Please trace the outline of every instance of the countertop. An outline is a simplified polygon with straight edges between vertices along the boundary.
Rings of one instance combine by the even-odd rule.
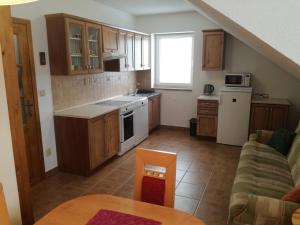
[[[268,104],[287,105],[291,105],[291,104],[287,99],[271,98],[259,98],[255,97],[252,99],[252,103]]]
[[[53,114],[56,116],[69,117],[86,119],[90,119],[106,114],[118,109],[117,107],[104,105],[89,104],[89,105],[82,106],[65,110],[57,111]]]
[[[219,99],[220,99],[218,95],[209,95],[211,96],[207,95],[200,95],[198,98],[198,100],[208,100],[215,101],[219,101]]]
[[[136,94],[131,94],[131,96],[135,96],[144,97],[150,98],[156,96],[161,95],[161,93],[155,92],[154,93],[150,93]]]

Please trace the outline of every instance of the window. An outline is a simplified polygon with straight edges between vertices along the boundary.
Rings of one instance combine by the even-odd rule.
[[[192,89],[193,60],[194,36],[194,32],[187,32],[183,33],[154,34],[155,42],[155,50],[154,58],[155,66],[154,64],[155,72],[155,81],[154,85],[156,88],[187,89]]]

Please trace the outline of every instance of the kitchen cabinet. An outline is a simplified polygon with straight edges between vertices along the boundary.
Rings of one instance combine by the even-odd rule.
[[[103,26],[103,51],[106,52],[118,52],[119,48],[119,34],[118,29],[113,28],[105,26]]]
[[[217,136],[218,114],[218,101],[212,100],[198,100],[197,109],[197,132],[198,136],[214,138],[218,137]]]
[[[256,131],[257,130],[274,130],[278,128],[285,128],[287,124],[288,113],[289,111],[289,105],[272,104],[258,103],[252,103],[251,108],[250,129],[250,133],[252,133]]]
[[[150,37],[145,35],[137,35],[136,33],[135,38],[135,70],[149,70],[150,68]]]
[[[157,95],[150,97],[148,100],[148,109],[149,127],[149,132],[153,130],[159,126],[160,124],[161,113],[160,115],[161,107],[161,95]]]
[[[134,71],[134,35],[133,33],[120,30],[119,32],[119,36],[118,53],[124,55],[128,56],[127,57],[119,59],[109,60],[104,62],[105,71],[111,71],[115,72],[126,71]]]
[[[225,44],[224,46],[225,38],[225,32],[222,30],[206,30],[204,31],[203,32],[203,43],[202,70],[207,71],[219,71],[224,69],[224,52]]]
[[[47,15],[46,17],[48,44],[51,75],[69,75],[88,74],[103,72],[102,43],[102,30],[100,25],[91,23],[62,14]]]
[[[103,163],[118,153],[120,149],[119,122],[119,111],[117,110],[92,119],[75,118],[69,117],[55,116],[55,132],[57,145],[59,168],[62,171],[82,175],[88,175]]]

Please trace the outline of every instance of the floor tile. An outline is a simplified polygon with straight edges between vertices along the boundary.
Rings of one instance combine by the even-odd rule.
[[[201,184],[200,185],[196,185],[182,182],[181,181],[176,190],[176,195],[183,196],[183,197],[187,197],[199,200],[201,199],[205,186]]]
[[[179,210],[183,211],[192,215],[193,215],[196,209],[199,202],[199,200],[197,200],[180,196],[175,196],[175,208]]]

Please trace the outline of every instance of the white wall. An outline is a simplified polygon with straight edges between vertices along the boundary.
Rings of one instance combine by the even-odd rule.
[[[178,91],[162,90],[162,125],[189,127],[189,119],[196,116],[196,99],[203,91],[203,84],[208,83],[213,84],[217,90],[224,84],[224,72],[208,72],[202,71],[202,30],[218,28],[215,24],[199,14],[194,12],[184,13],[166,14],[147,16],[141,16],[137,17],[137,29],[149,33],[188,31],[192,30],[196,32],[195,41],[194,76],[193,91]],[[285,72],[258,53],[247,46],[238,40],[229,35],[228,36],[226,44],[225,70],[235,72],[252,72],[254,75],[253,82],[254,92],[258,92],[269,93],[271,97],[288,98],[294,104],[291,111],[289,123],[292,128],[296,125],[299,118],[300,104],[299,93],[300,95],[300,81]]]
[[[12,225],[20,225],[21,223],[20,209],[18,191],[17,186],[15,166],[13,152],[11,135],[11,131],[9,122],[9,118],[5,86],[3,69],[2,58],[2,54],[0,54],[0,125],[1,123],[0,130],[0,141],[1,145],[0,154],[0,163],[1,167],[0,172],[0,182],[3,184],[4,192]],[[0,47],[0,53],[1,51],[1,45]]]
[[[51,88],[51,79],[50,74],[49,59],[47,54],[47,66],[39,66],[39,52],[44,52],[48,53],[47,34],[46,29],[45,14],[58,13],[66,13],[115,25],[131,29],[135,28],[135,18],[128,14],[101,4],[92,0],[41,0],[35,3],[13,6],[12,9],[12,15],[15,17],[23,18],[31,20],[33,40],[33,44],[35,63],[37,86],[37,90],[46,90],[46,96],[42,97],[39,97],[39,107],[41,123],[42,136],[44,153],[46,149],[51,148],[52,150],[52,155],[48,157],[44,154],[45,161],[45,170],[48,171],[57,166],[57,162],[55,138],[53,119],[53,106]]]

